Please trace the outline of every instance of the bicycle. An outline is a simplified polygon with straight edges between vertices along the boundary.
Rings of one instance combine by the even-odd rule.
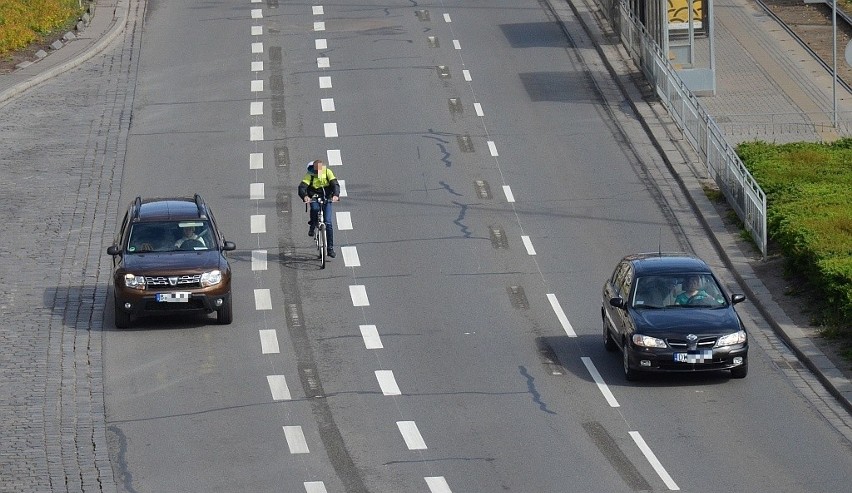
[[[324,269],[326,265],[327,251],[327,240],[326,225],[324,219],[324,207],[326,200],[318,195],[316,194],[311,197],[311,202],[315,202],[319,204],[317,219],[317,223],[315,230],[314,238],[318,253],[318,257],[320,261],[321,268]],[[309,212],[309,203],[305,203],[306,212]]]

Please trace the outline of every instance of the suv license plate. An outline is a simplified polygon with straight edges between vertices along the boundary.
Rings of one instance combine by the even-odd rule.
[[[697,351],[685,353],[674,353],[674,361],[684,363],[703,363],[707,362],[712,361],[713,355],[712,350],[700,350],[702,351]]]
[[[157,293],[156,298],[158,302],[188,302],[190,298],[191,293],[187,292],[176,292],[172,293]]]

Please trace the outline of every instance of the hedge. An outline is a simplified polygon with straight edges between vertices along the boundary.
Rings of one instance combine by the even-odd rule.
[[[80,0],[0,0],[0,55],[24,48],[38,40],[43,36],[63,26],[80,14]]]

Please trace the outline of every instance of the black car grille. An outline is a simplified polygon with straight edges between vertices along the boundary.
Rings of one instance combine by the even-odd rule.
[[[193,274],[191,275],[167,276],[145,276],[146,286],[150,288],[163,289],[181,289],[201,287],[201,274]]]
[[[709,349],[714,347],[716,343],[717,338],[713,337],[708,337],[706,338],[701,338],[696,341],[696,349]],[[674,349],[686,349],[691,345],[688,341],[684,339],[675,339],[671,338],[666,340],[670,347]]]

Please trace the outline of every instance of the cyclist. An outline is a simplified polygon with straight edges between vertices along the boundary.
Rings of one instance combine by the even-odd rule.
[[[337,179],[332,171],[325,167],[325,163],[321,160],[314,160],[308,164],[306,174],[298,186],[298,194],[305,203],[309,203],[311,208],[308,235],[313,237],[317,224],[317,220],[320,204],[312,199],[313,195],[317,195],[325,200],[323,213],[326,227],[327,245],[327,253],[329,257],[335,257],[335,252],[333,248],[332,203],[339,201],[340,187]]]

